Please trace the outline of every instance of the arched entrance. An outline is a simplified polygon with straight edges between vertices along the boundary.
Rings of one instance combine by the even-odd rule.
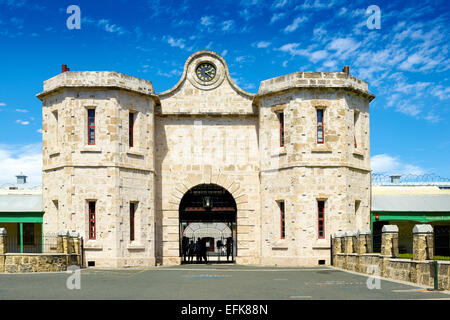
[[[232,195],[226,189],[214,184],[202,184],[194,187],[187,191],[181,200],[179,208],[180,230],[180,256],[183,263],[195,263],[206,262],[200,257],[205,255],[208,262],[234,262],[236,254],[236,222],[237,210],[236,203]],[[198,252],[202,253],[197,257]]]

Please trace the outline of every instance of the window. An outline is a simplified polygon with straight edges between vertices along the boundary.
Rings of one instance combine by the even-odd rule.
[[[277,115],[279,121],[280,127],[280,147],[283,147],[284,145],[284,112],[278,112]]]
[[[355,110],[354,113],[354,146],[356,149],[358,145],[357,142],[357,132],[358,126],[359,112]]]
[[[358,215],[361,201],[360,200],[356,200],[355,203],[355,215]]]
[[[317,114],[317,143],[321,144],[324,143],[324,125],[323,120],[324,110],[322,109],[318,109],[316,110]]]
[[[95,145],[95,109],[88,109],[88,144],[91,145]]]
[[[55,146],[58,146],[59,138],[58,139],[59,131],[58,133],[59,129],[58,131],[59,126],[58,115],[58,111],[54,111],[52,112],[54,119],[54,125],[55,127],[54,132],[55,136],[53,138],[55,142]]]
[[[89,203],[88,201],[89,207],[89,239],[91,240],[95,240],[96,238],[96,202],[94,201],[90,201]]]
[[[134,241],[135,239],[135,212],[136,206],[135,208],[135,203],[130,202],[130,241]]]
[[[324,216],[325,214],[324,209],[325,205],[325,201],[319,201],[317,202],[318,206],[318,237],[319,239],[323,239],[325,238],[325,234],[324,229],[325,229],[324,225],[325,221]]]
[[[280,237],[281,239],[285,239],[285,205],[284,201],[280,201],[279,200],[278,205],[280,209]]]
[[[134,143],[134,129],[135,113],[131,112],[129,114],[129,147],[133,147]]]

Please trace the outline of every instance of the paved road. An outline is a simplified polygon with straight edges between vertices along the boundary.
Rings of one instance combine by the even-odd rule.
[[[0,274],[0,299],[102,299],[199,300],[288,300],[333,299],[363,300],[382,299],[450,299],[450,294],[441,292],[431,292],[419,287],[389,281],[381,280],[381,289],[369,290],[366,285],[367,277],[327,267],[301,268],[289,268],[257,267],[230,265],[184,265],[173,267],[157,267],[149,269],[132,269],[108,270],[92,268],[82,270],[80,274],[80,289],[68,290],[66,284],[69,274],[65,273],[15,274]]]

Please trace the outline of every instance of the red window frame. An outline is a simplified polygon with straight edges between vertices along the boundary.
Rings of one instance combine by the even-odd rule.
[[[95,240],[96,238],[96,202],[94,201],[90,201],[89,204],[89,239],[91,240]]]
[[[278,204],[280,208],[280,237],[281,239],[285,239],[286,235],[285,228],[285,205],[284,201],[279,201]]]
[[[131,112],[129,114],[129,147],[133,147],[134,141],[134,129],[135,113]]]
[[[95,109],[88,109],[88,145],[95,145]]]
[[[131,202],[130,203],[130,241],[134,241],[135,239],[135,203]]]
[[[318,239],[324,239],[325,237],[325,201],[321,200],[319,200],[317,201],[318,211]]]
[[[284,112],[282,111],[280,112],[278,112],[277,115],[279,120],[280,126],[280,147],[283,147],[284,145]]]
[[[323,144],[324,142],[324,109],[316,109],[317,121],[317,143],[319,144]]]

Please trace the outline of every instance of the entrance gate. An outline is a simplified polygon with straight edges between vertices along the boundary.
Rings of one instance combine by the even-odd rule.
[[[235,201],[233,197],[226,189],[214,184],[201,184],[191,189],[185,194],[181,200],[179,209],[180,225],[180,256],[182,259],[182,263],[206,263],[200,256],[206,256],[208,262],[221,263],[225,262],[234,263],[236,254],[236,221],[237,211]]]

